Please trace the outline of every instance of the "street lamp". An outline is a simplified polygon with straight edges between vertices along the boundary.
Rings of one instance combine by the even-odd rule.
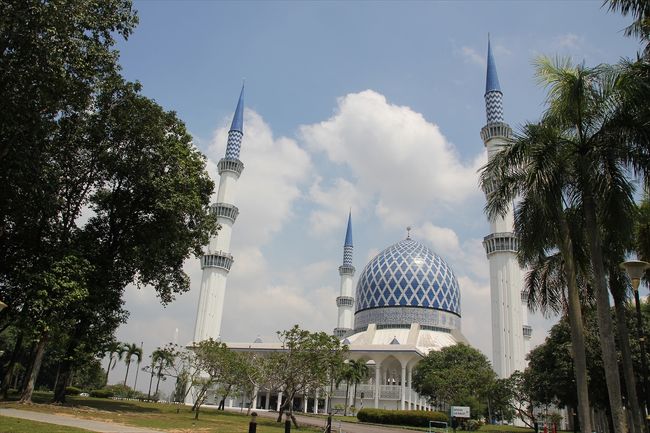
[[[0,301],[0,311],[1,311],[7,307],[7,304],[3,303],[5,302]]]
[[[643,321],[641,313],[638,289],[641,279],[648,268],[650,268],[650,264],[644,261],[630,260],[620,264],[621,269],[625,270],[631,282],[633,288],[635,303],[639,343],[641,352],[642,369],[643,383],[644,381],[646,417],[650,408],[650,386],[648,380],[647,355],[645,345],[645,334],[643,328]]]

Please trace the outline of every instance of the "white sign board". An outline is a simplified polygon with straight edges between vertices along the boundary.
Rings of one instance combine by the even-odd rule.
[[[451,406],[451,417],[462,418],[470,418],[470,408],[465,406]]]

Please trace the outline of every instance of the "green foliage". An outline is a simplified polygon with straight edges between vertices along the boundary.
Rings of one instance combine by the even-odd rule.
[[[448,416],[442,412],[413,410],[390,410],[367,408],[363,408],[356,414],[359,421],[372,423],[409,426],[422,427],[429,427],[429,421],[449,422]]]
[[[96,390],[91,390],[89,394],[91,396],[89,397],[102,398],[111,398],[115,395],[113,391],[109,389],[94,389]]]
[[[460,343],[453,346],[446,347],[439,351],[432,351],[417,365],[413,378],[414,387],[421,395],[425,395],[435,401],[444,402],[451,405],[462,405],[466,403],[474,406],[472,413],[477,414],[482,413],[481,402],[485,400],[487,393],[496,377],[487,358],[479,351],[467,345]]]
[[[134,398],[136,392],[132,388],[126,385],[122,384],[113,384],[115,385],[110,385],[103,388],[102,390],[107,392],[112,393],[112,396],[122,398]]]
[[[82,391],[82,390],[76,387],[72,386],[69,386],[65,388],[66,395],[79,395]]]

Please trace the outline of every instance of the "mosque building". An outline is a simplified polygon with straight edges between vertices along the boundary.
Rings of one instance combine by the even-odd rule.
[[[361,406],[394,409],[430,409],[427,399],[418,395],[411,385],[414,367],[431,351],[467,341],[461,331],[461,291],[454,272],[444,259],[410,235],[410,227],[406,237],[383,250],[367,263],[359,275],[354,294],[353,281],[356,271],[353,262],[353,226],[350,212],[343,247],[343,260],[339,269],[340,291],[336,301],[338,320],[333,334],[349,347],[348,359],[365,360],[370,370],[369,380],[357,387],[357,395],[363,395]],[[506,377],[516,370],[523,370],[526,343],[530,337],[530,328],[525,324],[525,299],[521,293],[521,271],[516,260],[517,240],[513,233],[513,211],[490,221],[491,233],[483,239],[490,267],[492,327],[494,351],[493,364],[499,377]],[[243,168],[239,153],[243,132],[243,87],[229,134],[226,155],[218,163],[220,178],[216,203],[211,206],[222,228],[207,247],[201,261],[203,272],[194,336],[194,342],[219,338],[227,276],[234,259],[228,252],[232,230],[238,211],[234,204],[234,188]],[[503,118],[502,97],[491,48],[488,41],[486,100],[487,125],[480,131],[490,158],[510,136],[512,131]],[[261,409],[279,409],[282,393],[258,389],[251,406]],[[257,338],[253,343],[226,343],[230,349],[263,353],[282,349],[280,342],[268,343]],[[328,399],[316,392],[302,397],[299,405],[303,411],[328,412]],[[331,406],[344,402],[346,389],[337,389],[331,395]],[[226,405],[239,404],[231,399]]]

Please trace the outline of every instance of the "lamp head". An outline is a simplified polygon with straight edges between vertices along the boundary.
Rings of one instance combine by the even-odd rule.
[[[620,264],[620,268],[626,271],[631,281],[634,291],[638,290],[640,280],[643,276],[645,272],[650,266],[648,262],[636,260],[630,260]]]
[[[4,310],[7,306],[7,304],[3,303],[5,302],[0,301],[0,311]]]

